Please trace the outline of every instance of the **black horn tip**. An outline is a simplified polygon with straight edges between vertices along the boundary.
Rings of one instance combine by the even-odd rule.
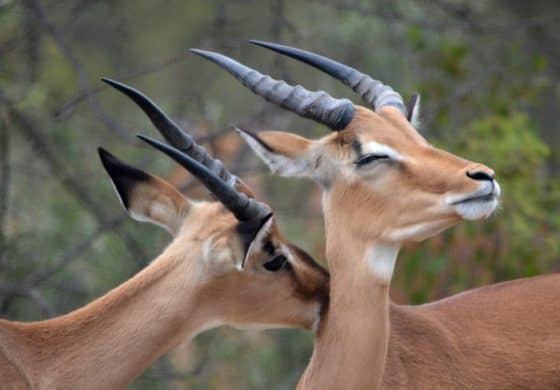
[[[194,48],[190,48],[189,51],[195,54],[205,58],[210,56],[215,53],[210,51]]]
[[[305,50],[275,43],[257,40],[250,40],[250,43],[273,51],[286,56],[290,57],[307,64],[338,79],[344,78],[352,69],[345,65],[339,62],[315,53]]]
[[[220,58],[225,56],[218,53],[210,51],[193,48],[188,49],[193,53],[203,58],[211,61],[216,63]]]
[[[129,94],[137,94],[141,95],[141,93],[135,89],[125,84],[109,78],[103,77],[100,80],[112,87],[128,95]]]
[[[248,41],[252,44],[273,50],[282,48],[287,46],[285,46],[270,42],[259,40],[252,39]]]
[[[231,69],[233,68],[240,67],[245,68],[245,66],[239,63],[231,58],[224,55],[216,52],[198,49],[191,48],[190,51],[199,56],[212,62],[226,70],[231,73],[237,78],[240,76],[236,72]]]
[[[116,87],[120,87],[125,85],[117,81],[107,77],[102,77],[100,80],[105,83],[111,86]]]
[[[265,47],[270,45],[274,45],[273,43],[265,41],[253,39],[249,40],[249,43],[260,46],[265,46]]]
[[[145,142],[155,147],[160,150],[164,150],[171,149],[170,147],[161,142],[157,141],[154,139],[147,136],[145,136],[141,134],[136,134],[136,137],[144,142]]]
[[[173,147],[164,143],[143,135],[137,133],[136,137],[145,142],[151,146],[167,155],[174,160],[185,167],[192,173],[195,173],[192,171],[193,167],[200,171],[204,171],[206,175],[210,171],[196,160]]]

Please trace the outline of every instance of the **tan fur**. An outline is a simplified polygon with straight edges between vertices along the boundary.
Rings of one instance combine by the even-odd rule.
[[[165,251],[140,273],[92,303],[68,314],[44,321],[29,323],[0,320],[0,388],[69,389],[114,389],[126,386],[156,359],[183,340],[191,338],[203,330],[220,325],[242,327],[295,327],[311,329],[317,321],[322,306],[328,299],[328,274],[298,249],[290,245],[282,236],[274,223],[264,238],[271,241],[275,254],[286,254],[290,266],[276,272],[266,271],[262,265],[273,256],[259,245],[252,248],[242,272],[236,266],[245,254],[237,229],[238,221],[219,203],[192,203],[160,179],[153,177],[132,189],[130,203],[132,212],[163,225],[169,223],[177,228],[166,227],[177,234]]]
[[[397,389],[560,389],[560,339],[558,330],[560,326],[560,275],[548,275],[498,284],[470,291],[433,303],[416,307],[390,305],[391,328],[387,363],[383,380],[384,388]]]
[[[388,338],[383,336],[389,333],[389,323],[388,316],[383,314],[388,310],[388,285],[373,277],[362,255],[367,250],[365,245],[330,247],[327,235],[327,249],[328,259],[343,257],[349,261],[339,264],[328,263],[331,268],[331,285],[329,311],[322,316],[316,338],[312,358],[298,384],[298,389],[373,389],[380,383],[388,345]]]
[[[301,148],[300,140],[289,143],[289,135],[283,134],[279,148],[277,132],[260,132],[258,137],[273,151],[307,160],[313,170],[302,175],[314,178],[324,189],[323,205],[327,238],[327,258],[331,274],[330,306],[320,325],[311,361],[299,383],[301,389],[375,388],[438,389],[460,388],[467,389],[556,388],[560,386],[560,338],[558,330],[560,326],[560,276],[556,275],[515,281],[479,289],[434,303],[417,307],[401,306],[390,303],[388,296],[389,283],[367,269],[363,259],[371,248],[398,245],[403,241],[424,239],[455,224],[465,218],[476,219],[486,217],[495,207],[495,199],[467,212],[448,201],[478,193],[488,184],[468,177],[466,173],[481,172],[493,177],[494,172],[484,165],[468,161],[431,146],[396,109],[388,107],[376,113],[357,106],[354,120],[342,131],[332,133]],[[392,149],[400,159],[361,168],[354,166],[359,150],[373,143]],[[492,182],[492,193],[496,199],[499,195],[498,183]]]

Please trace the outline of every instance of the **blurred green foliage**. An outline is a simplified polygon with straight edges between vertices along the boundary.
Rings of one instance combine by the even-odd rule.
[[[323,128],[270,105],[245,90],[228,75],[185,51],[190,46],[221,51],[276,77],[359,101],[346,87],[312,69],[245,43],[250,38],[267,39],[317,51],[360,69],[392,85],[406,97],[419,90],[423,97],[423,132],[433,144],[494,168],[504,191],[499,211],[486,222],[465,223],[431,240],[403,248],[391,292],[398,302],[421,303],[480,285],[513,278],[557,271],[560,263],[560,164],[557,107],[560,91],[559,75],[558,8],[555,1],[520,1],[471,2],[464,0],[403,1],[337,0],[301,2],[282,0],[232,2],[215,0],[199,1],[0,0],[0,91],[34,126],[33,138],[0,105],[0,285],[28,285],[31,276],[56,264],[68,254],[73,255],[64,267],[32,287],[48,302],[48,308],[23,297],[0,296],[2,318],[33,320],[68,312],[94,299],[133,275],[161,250],[169,238],[160,229],[130,222],[125,217],[97,160],[95,147],[102,144],[128,161],[163,176],[178,176],[172,163],[136,143],[132,136],[137,132],[153,133],[145,117],[125,98],[103,87],[97,78],[108,75],[142,89],[178,121],[200,138],[215,134],[232,122],[254,130],[273,128],[296,131],[307,136],[325,134]],[[313,339],[310,334],[299,331],[242,332],[226,328],[207,332],[149,369],[131,388],[292,389],[308,360]],[[276,211],[287,236],[323,261],[323,238],[319,191],[309,183],[268,176],[260,163],[234,138],[219,138],[206,144],[234,170],[249,181]],[[70,188],[59,169],[85,189],[89,200]],[[42,141],[53,158],[49,160],[39,147]],[[74,254],[72,248],[91,237],[85,246]],[[189,194],[205,195],[195,187]],[[36,13],[37,3],[44,11],[42,16]]]

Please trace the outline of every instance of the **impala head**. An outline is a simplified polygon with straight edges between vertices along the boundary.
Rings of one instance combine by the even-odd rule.
[[[177,161],[206,186],[218,201],[198,202],[189,199],[164,180],[123,163],[101,148],[100,157],[111,178],[121,202],[131,217],[137,220],[150,222],[163,227],[172,234],[173,240],[164,253],[173,256],[185,264],[185,283],[197,284],[197,297],[191,297],[205,307],[215,323],[243,327],[296,327],[310,329],[318,321],[321,309],[328,299],[328,273],[302,250],[288,242],[278,230],[273,213],[267,205],[255,200],[249,188],[224,168],[220,162],[213,158],[186,133],[175,125],[156,105],[138,91],[111,80],[106,81],[132,98],[150,117],[158,129],[175,147],[144,137],[140,138]]]
[[[319,69],[342,81],[360,94],[373,109],[353,105],[349,100],[332,98],[324,92],[310,92],[299,86],[293,87],[264,75],[220,54],[197,50],[192,51],[226,69],[255,93],[300,115],[317,121],[329,127],[334,132],[318,140],[310,140],[290,133],[270,131],[261,132],[257,135],[238,129],[242,136],[256,153],[273,170],[285,176],[309,177],[324,187],[324,203],[327,226],[340,226],[341,219],[354,235],[391,242],[424,239],[464,219],[479,219],[489,216],[496,207],[500,191],[492,170],[484,165],[472,162],[433,147],[417,131],[414,126],[419,110],[419,97],[415,96],[407,109],[399,94],[389,87],[345,65],[306,51],[268,43],[252,41],[257,44],[298,59]]]

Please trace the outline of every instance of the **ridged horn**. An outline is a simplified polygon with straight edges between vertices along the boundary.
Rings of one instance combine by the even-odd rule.
[[[323,124],[334,130],[344,129],[351,121],[354,115],[354,105],[347,99],[335,99],[323,91],[312,92],[299,85],[292,86],[283,81],[276,80],[244,65],[226,56],[213,52],[196,49],[189,49],[194,53],[218,65],[238,79],[248,88],[256,94],[271,102],[291,111],[303,117],[311,119]]]
[[[375,111],[387,106],[392,106],[398,108],[406,117],[406,108],[402,97],[390,87],[353,68],[323,56],[304,50],[273,43],[256,40],[249,41],[254,44],[274,51],[305,63],[322,71],[339,80],[361,96],[363,100],[373,107]]]
[[[124,94],[137,104],[149,118],[152,123],[158,130],[165,139],[165,140],[178,149],[206,167],[222,179],[227,183],[233,186],[240,182],[239,178],[228,171],[224,166],[220,160],[214,158],[208,154],[204,147],[198,145],[190,135],[176,124],[153,102],[141,92],[123,83],[107,78],[102,78],[101,80]]]
[[[188,155],[175,148],[145,136],[139,135],[137,137],[170,157],[186,169],[201,181],[216,198],[241,221],[249,221],[263,219],[272,213],[269,208],[244,194],[225,182],[213,172],[205,166]]]

